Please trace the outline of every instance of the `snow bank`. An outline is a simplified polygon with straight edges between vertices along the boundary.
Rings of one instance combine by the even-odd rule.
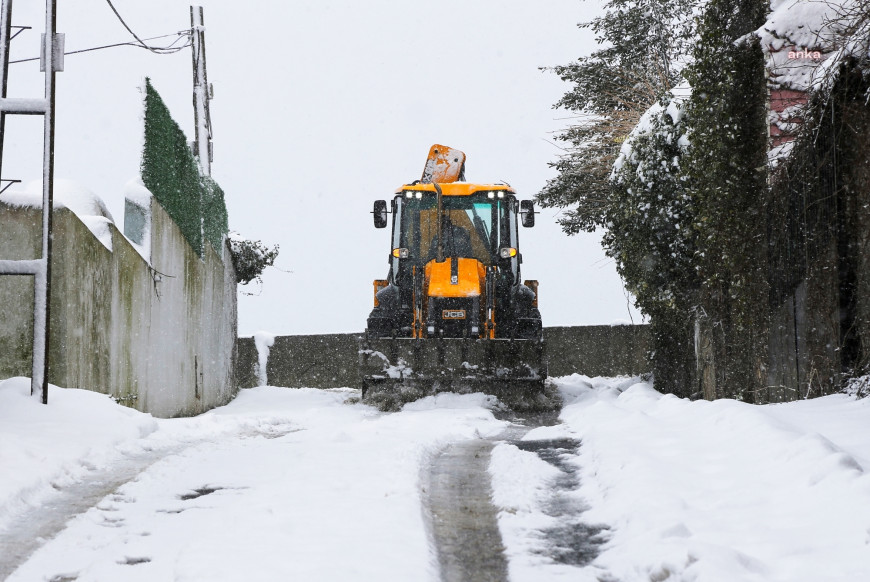
[[[54,183],[53,202],[54,208],[66,208],[76,214],[102,244],[112,251],[112,240],[108,225],[115,222],[103,201],[89,189],[75,181],[62,179],[55,179]],[[0,201],[15,207],[42,208],[43,191],[42,180],[28,182],[23,190],[9,190],[0,196]]]
[[[526,439],[552,439],[554,429],[583,442],[575,456],[568,461],[579,469],[579,494],[588,505],[583,521],[608,527],[608,539],[593,562],[576,573],[594,579],[798,582],[870,580],[870,479],[863,470],[870,465],[870,399],[858,400],[842,395],[778,405],[754,406],[728,400],[694,402],[656,392],[650,384],[633,379],[592,379],[577,375],[559,380],[566,404],[561,415],[565,427],[533,430]],[[516,580],[533,580],[527,556],[511,566]],[[541,506],[527,510],[528,525],[545,514]],[[502,519],[502,531],[510,530],[512,517]],[[495,464],[495,473],[505,480],[507,472]],[[544,471],[537,470],[540,479],[546,479]]]
[[[94,468],[106,465],[116,458],[114,448],[118,443],[146,436],[157,429],[157,422],[149,415],[118,405],[106,395],[84,390],[60,388],[52,385],[49,389],[49,406],[30,396],[30,380],[25,377],[0,381],[0,465],[3,477],[0,481],[0,527],[4,518],[17,511],[38,503],[40,499],[55,488],[60,488],[81,478]]]

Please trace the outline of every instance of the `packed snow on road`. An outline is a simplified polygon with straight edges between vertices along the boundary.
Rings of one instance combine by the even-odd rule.
[[[159,420],[114,403],[107,395],[53,386],[48,407],[29,396],[29,379],[16,378],[0,382],[0,576],[11,582],[42,580],[94,581],[439,580],[439,568],[426,509],[426,467],[449,444],[472,439],[494,440],[489,473],[511,580],[702,581],[849,581],[870,579],[870,455],[870,401],[840,395],[779,405],[751,406],[732,401],[694,402],[660,394],[639,378],[589,378],[577,375],[556,380],[565,403],[557,425],[514,431],[492,396],[443,394],[406,405],[399,413],[382,413],[358,402],[358,391],[260,387],[242,391],[231,404],[194,418]]]

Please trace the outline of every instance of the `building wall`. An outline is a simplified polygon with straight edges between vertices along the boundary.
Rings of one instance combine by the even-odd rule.
[[[113,251],[105,247],[70,210],[55,210],[48,381],[59,386],[89,389],[109,394],[128,406],[163,417],[195,414],[226,402],[235,394],[235,341],[237,333],[236,283],[228,248],[223,247],[221,257],[207,244],[202,260],[189,246],[174,223],[156,201],[151,201],[151,266],[146,262],[114,225],[110,226]],[[4,276],[0,278],[0,378],[31,375],[33,284],[32,277]],[[0,257],[8,259],[37,258],[40,251],[40,210],[36,208],[14,208],[0,203]]]
[[[646,356],[649,344],[648,326],[598,326],[552,327],[544,329],[548,355],[550,376],[562,376],[579,373],[591,376],[640,375],[648,371]],[[316,335],[278,336],[270,349],[266,368],[268,384],[276,386],[326,388],[343,387],[358,387],[358,339],[361,333]],[[258,354],[253,337],[238,339],[238,364],[236,375],[241,389],[258,385]]]
[[[842,69],[826,102],[813,102],[812,115],[806,121],[810,130],[797,133],[793,153],[781,162],[773,176],[768,233],[770,295],[770,331],[767,370],[768,386],[757,402],[774,402],[821,396],[839,391],[850,378],[870,373],[870,234],[870,137],[870,112],[866,100],[867,84],[861,72]]]

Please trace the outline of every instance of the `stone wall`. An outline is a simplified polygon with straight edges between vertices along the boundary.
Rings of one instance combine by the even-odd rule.
[[[589,376],[639,375],[650,371],[647,356],[650,341],[648,325],[623,325],[611,326],[594,326],[549,327],[544,329],[544,336],[546,340],[550,375],[556,377],[579,373]]]
[[[74,213],[64,208],[55,210],[48,381],[58,386],[89,389],[109,394],[127,405],[162,418],[195,414],[229,401],[236,392],[235,371],[237,323],[235,276],[227,247],[219,255],[207,244],[203,259],[194,252],[161,206],[151,199],[151,262],[150,266],[114,225],[109,225],[112,251],[100,242]],[[0,281],[0,378],[31,375],[33,279],[25,276],[1,276]],[[0,203],[0,259],[33,259],[40,254],[40,208],[16,208]]]
[[[579,373],[591,376],[608,376],[641,374],[648,371],[646,357],[649,341],[648,327],[640,326],[586,326],[545,328],[550,376],[562,376]],[[276,386],[328,388],[341,387],[358,387],[357,364],[357,340],[361,334],[348,334],[277,336],[270,350],[266,370],[268,384]],[[238,366],[236,374],[241,389],[256,386],[260,381],[258,374],[258,354],[253,337],[238,339]]]

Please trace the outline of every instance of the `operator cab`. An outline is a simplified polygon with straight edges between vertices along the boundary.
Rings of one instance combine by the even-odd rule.
[[[540,319],[534,299],[536,291],[523,284],[520,271],[523,256],[519,253],[518,222],[530,227],[534,222],[534,211],[530,201],[519,202],[512,187],[504,184],[477,184],[456,182],[443,184],[419,183],[406,185],[398,190],[390,205],[393,230],[388,279],[376,283],[376,301],[386,303],[373,311],[369,327],[390,326],[392,330],[380,329],[375,333],[417,337],[434,334],[446,337],[477,337],[484,333],[493,338],[520,332],[523,336],[539,334],[540,325],[518,325],[519,320]],[[374,211],[375,226],[382,229],[387,225],[387,202],[377,200]],[[415,317],[415,289],[424,289],[427,298]],[[449,309],[451,314],[460,312],[462,321],[447,321],[437,315]],[[488,279],[492,285],[488,307],[485,296]],[[496,313],[493,308],[496,303],[503,307]],[[392,313],[388,321],[378,316]],[[449,279],[451,285],[437,283]],[[423,278],[420,284],[414,282],[417,277]]]

